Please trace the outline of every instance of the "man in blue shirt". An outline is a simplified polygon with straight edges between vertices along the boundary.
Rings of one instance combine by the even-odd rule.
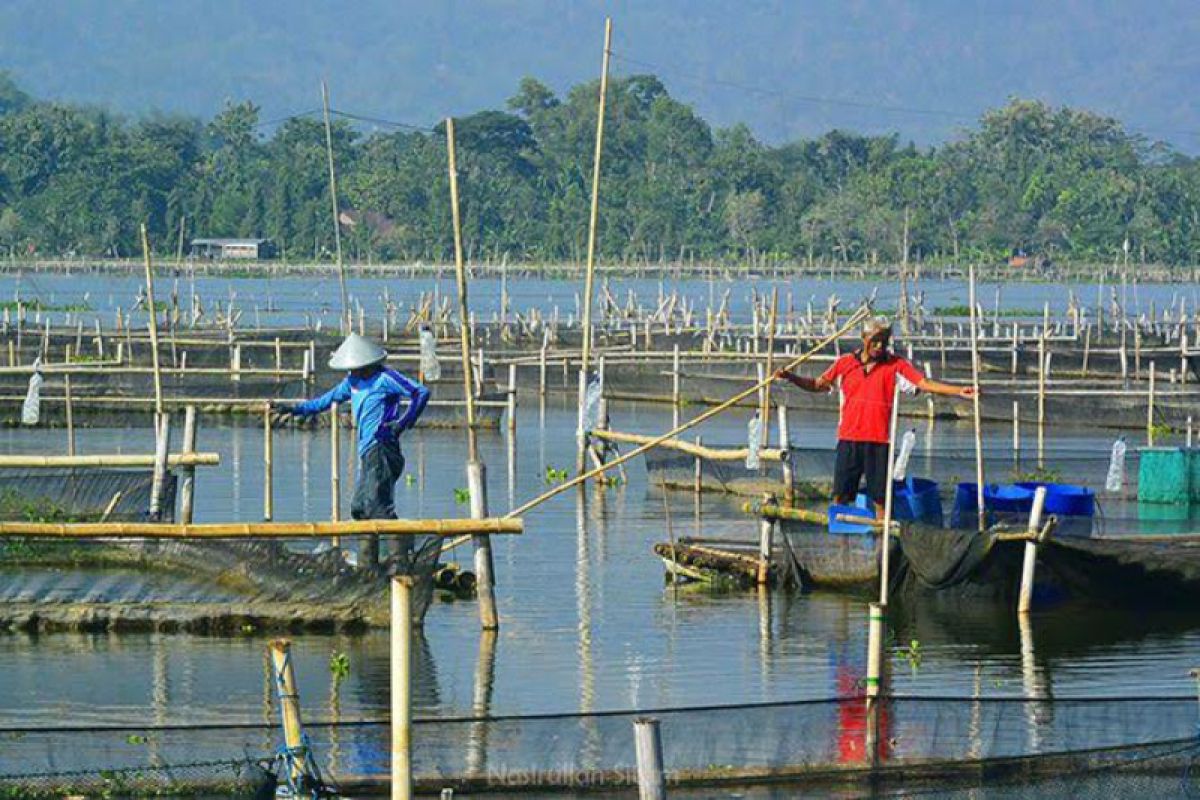
[[[429,389],[384,364],[388,354],[381,346],[357,334],[350,334],[328,361],[331,368],[348,370],[349,374],[335,387],[319,397],[291,406],[279,406],[281,412],[306,417],[324,412],[335,402],[342,403],[349,401],[356,431],[359,463],[351,506],[352,519],[394,519],[394,487],[406,464],[399,445],[399,435],[414,426],[429,400]],[[401,401],[407,401],[407,405],[401,412]]]

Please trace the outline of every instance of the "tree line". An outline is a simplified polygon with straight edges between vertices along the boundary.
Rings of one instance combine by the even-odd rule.
[[[1118,121],[1086,111],[1019,99],[988,112],[951,142],[923,149],[892,136],[865,136],[837,129],[817,138],[768,146],[742,125],[715,130],[650,74],[611,80],[603,158],[598,249],[602,259],[647,262],[757,258],[865,264],[909,259],[944,263],[1001,261],[1018,251],[1057,260],[1108,263],[1125,256],[1140,262],[1194,264],[1200,247],[1200,168],[1194,158],[1125,130]],[[158,115],[131,120],[91,107],[37,101],[0,74],[0,252],[30,257],[135,255],[142,221],[161,252],[174,254],[181,229],[189,236],[269,238],[287,261],[327,260],[334,246],[323,121],[306,114],[268,125],[253,102],[230,103],[211,120]],[[524,262],[582,260],[586,243],[598,82],[577,85],[561,97],[534,78],[525,78],[504,110],[488,110],[455,120],[464,241],[473,258],[506,258]],[[344,240],[350,258],[377,261],[442,260],[452,255],[445,128],[425,129],[382,123],[365,132],[361,123],[340,114],[331,126]]]

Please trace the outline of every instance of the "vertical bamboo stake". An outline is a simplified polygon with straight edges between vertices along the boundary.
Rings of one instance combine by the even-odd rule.
[[[595,257],[598,221],[598,213],[601,161],[602,152],[612,28],[611,18],[606,18],[598,108],[597,124],[593,165],[584,293],[582,309],[582,345],[580,371],[582,376],[579,382],[579,424],[577,432],[578,446],[577,467],[581,474],[586,468],[587,433],[583,428],[583,409],[585,402],[588,372],[592,346],[591,314],[593,302]]]
[[[330,407],[331,455],[331,521],[335,522],[340,521],[341,478],[340,455],[341,443],[339,409],[339,404],[335,402]],[[340,546],[340,537],[332,537],[331,544],[335,548]]]
[[[672,360],[672,428],[679,427],[681,420],[681,397],[680,393],[681,377],[680,348],[678,344],[673,345]]]
[[[893,514],[894,494],[894,482],[895,438],[898,426],[898,409],[900,398],[900,387],[898,383],[893,390],[893,402],[890,416],[889,431],[887,474],[883,520],[883,533],[881,539],[880,605],[886,607],[889,599],[891,523]]]
[[[1154,420],[1155,400],[1156,366],[1155,362],[1151,361],[1149,365],[1148,397],[1147,414],[1147,438],[1149,446],[1154,446],[1155,442]]]
[[[399,574],[391,579],[391,656],[390,660],[391,712],[391,800],[409,800],[412,796],[412,743],[411,739],[412,709],[412,652],[413,622],[412,605],[413,577]]]
[[[478,452],[475,427],[476,423],[471,360],[471,334],[467,284],[462,243],[458,193],[454,122],[450,117],[446,121],[446,130],[457,287],[458,288],[461,349],[464,389],[466,400],[468,448],[467,477],[473,518],[487,517],[486,468]],[[494,563],[489,535],[473,536],[480,620],[483,630],[498,629],[499,622],[494,593]],[[482,351],[479,368],[482,373]]]
[[[332,141],[332,131],[330,119],[329,96],[326,82],[322,80],[321,85],[323,110],[332,216],[335,244],[335,253],[339,282],[341,309],[340,329],[344,334],[350,332],[351,326],[350,310],[340,234],[340,216]]]
[[[667,796],[663,762],[663,756],[659,719],[640,717],[634,720],[634,728],[639,800],[666,800]]]
[[[868,699],[874,699],[879,696],[881,689],[881,676],[883,661],[884,635],[884,613],[886,606],[880,603],[870,603],[869,608],[868,662],[865,686]]]
[[[978,326],[976,300],[976,281],[974,264],[969,269],[970,330],[971,334],[971,351],[973,398],[973,420],[976,457],[977,497],[978,511],[978,526],[981,533],[986,527],[986,514],[984,492],[984,467],[983,462],[979,372],[980,368],[978,346]]]
[[[1038,461],[1039,468],[1043,468],[1045,423],[1046,415],[1045,407],[1046,395],[1046,366],[1047,362],[1046,341],[1043,330],[1043,335],[1039,342],[1038,393],[1037,435]]]
[[[263,481],[263,519],[270,522],[273,518],[273,433],[270,404],[265,404],[263,411],[264,438],[263,445],[264,470]]]
[[[180,523],[190,525],[193,521],[193,513],[195,470],[194,466],[181,467],[180,500]],[[187,453],[195,452],[197,436],[197,407],[188,405],[185,409],[185,417],[182,452]]]
[[[765,378],[774,374],[774,349],[778,307],[778,288],[773,286],[771,296],[771,307],[769,317],[767,336],[766,373]],[[761,441],[764,447],[768,445],[770,438],[770,405],[772,381],[767,381],[764,387],[760,419],[762,423]]]
[[[151,260],[151,255],[146,226],[143,222],[140,227],[141,238],[144,260],[147,294],[147,300],[150,314],[149,331],[151,341],[153,376],[155,396],[155,410],[157,414],[163,414],[163,395],[161,369],[158,343],[157,318],[157,309],[155,303],[153,270]]]
[[[291,641],[284,639],[277,639],[268,643],[279,695],[281,715],[284,729],[285,745],[292,755],[292,767],[291,778],[298,786],[303,782],[306,772],[306,762],[308,755],[304,740],[298,692],[291,656]]]
[[[76,453],[76,439],[73,416],[73,401],[71,387],[71,379],[70,374],[68,371],[64,376],[65,409],[67,433],[67,454],[73,457]]]
[[[168,464],[170,427],[168,414],[164,412],[156,415],[156,444],[152,483],[150,507],[150,517],[155,520],[159,520],[162,515],[162,505]]]
[[[1032,604],[1036,562],[1038,546],[1036,540],[1030,539],[1025,542],[1023,555],[1022,574],[1019,592],[1018,614],[1029,614]],[[1036,490],[1027,530],[1028,535],[1035,538],[1040,529],[1047,491],[1046,486],[1039,486]]]
[[[517,381],[517,365],[514,363],[509,364],[508,387],[507,395],[506,420],[507,428],[510,434],[516,431]]]

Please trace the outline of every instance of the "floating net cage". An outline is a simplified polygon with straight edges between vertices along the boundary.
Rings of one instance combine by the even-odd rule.
[[[703,796],[714,787],[743,787],[748,796],[785,797],[812,791],[828,797],[1200,797],[1200,748],[1195,697],[1058,699],[1042,696],[997,699],[896,697],[873,701],[855,696],[825,700],[581,714],[416,719],[412,733],[414,780],[425,792],[451,786],[464,793],[571,795],[633,787],[637,781],[632,722],[648,715],[659,720],[667,781],[680,796]],[[220,791],[251,794],[265,778],[255,764],[269,764],[279,744],[279,732],[263,721],[238,724],[144,727],[0,728],[0,796],[57,796],[137,785],[137,792],[164,795]],[[323,775],[355,796],[386,787],[390,766],[390,741],[386,719],[307,723],[307,736]]]

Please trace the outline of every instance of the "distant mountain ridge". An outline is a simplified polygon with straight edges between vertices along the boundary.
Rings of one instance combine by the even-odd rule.
[[[336,107],[425,126],[442,117],[501,107],[525,75],[533,75],[559,91],[598,74],[604,15],[614,16],[614,73],[654,72],[681,99],[718,127],[744,121],[764,141],[779,142],[839,128],[870,134],[894,132],[920,143],[941,142],[1014,95],[1085,108],[1116,117],[1131,129],[1190,153],[1200,152],[1200,105],[1190,100],[1200,73],[1200,5],[1182,0],[1138,4],[1119,0],[1062,0],[1058,2],[963,0],[793,1],[659,0],[643,2],[487,0],[312,2],[305,0],[169,0],[7,0],[0,7],[0,65],[31,95],[100,105],[138,116],[160,110],[211,118],[227,100],[253,99],[267,120],[319,107],[319,79],[328,78]]]

